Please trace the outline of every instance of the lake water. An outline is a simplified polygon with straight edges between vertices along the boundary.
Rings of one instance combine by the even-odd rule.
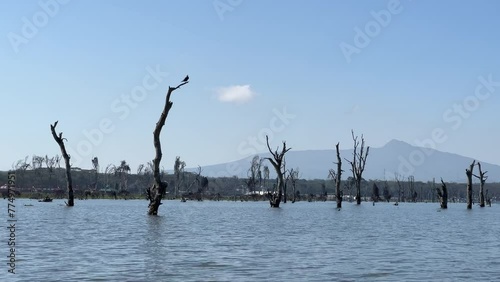
[[[271,209],[267,202],[195,202],[165,201],[156,217],[147,215],[147,200],[98,200],[76,201],[74,208],[66,208],[62,199],[49,203],[40,203],[33,200],[16,199],[16,275],[9,274],[5,259],[9,252],[7,244],[7,200],[2,200],[2,240],[0,252],[3,258],[0,281],[500,281],[500,205],[483,208],[474,205],[472,210],[466,210],[466,204],[449,204],[448,210],[439,210],[439,203],[393,204],[378,203],[374,206],[365,202],[360,206],[345,202],[342,211],[336,211],[334,202],[301,202],[284,204],[278,209]]]

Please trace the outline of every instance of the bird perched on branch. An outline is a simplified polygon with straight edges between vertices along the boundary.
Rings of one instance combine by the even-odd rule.
[[[187,82],[189,79],[189,75],[185,75],[187,76],[181,81],[183,82]]]

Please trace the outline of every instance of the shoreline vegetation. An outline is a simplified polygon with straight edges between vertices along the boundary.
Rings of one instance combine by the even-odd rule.
[[[268,201],[276,181],[264,178],[251,181],[251,178],[223,177],[214,178],[206,176],[205,181],[199,181],[201,174],[181,171],[177,173],[168,174],[162,170],[162,179],[168,183],[165,200],[183,200],[199,201],[203,200],[238,201]],[[75,199],[81,200],[88,199],[147,199],[146,190],[151,183],[152,177],[147,170],[140,169],[139,173],[128,173],[126,169],[113,169],[108,169],[106,173],[95,173],[95,169],[72,169]],[[406,179],[401,178],[390,180],[361,180],[361,202],[389,202],[393,203],[404,202],[422,202],[439,203],[439,195],[436,189],[442,186],[438,181],[415,181],[410,177]],[[35,199],[41,199],[48,196],[54,199],[67,199],[67,194],[64,168],[36,168],[38,169],[15,170],[17,177],[16,198]],[[287,198],[297,201],[336,201],[336,185],[333,179],[322,179],[308,180],[300,178],[286,181],[288,188]],[[467,192],[465,183],[446,182],[449,202],[466,203]],[[342,179],[342,202],[355,202],[356,192],[352,178]],[[487,183],[483,185],[493,203],[497,201],[500,194],[500,183]],[[479,193],[480,183],[474,183],[472,188],[474,205],[479,202]],[[2,197],[6,198],[7,188],[0,182]],[[0,179],[7,179],[7,171],[0,171]],[[128,167],[123,161],[120,165]],[[197,183],[203,182],[204,187]]]

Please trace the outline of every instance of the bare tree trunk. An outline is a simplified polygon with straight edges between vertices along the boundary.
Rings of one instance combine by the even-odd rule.
[[[340,155],[339,147],[339,143],[336,144],[337,165],[337,171],[335,180],[336,190],[336,200],[337,208],[341,208],[342,204],[342,199],[341,182],[341,178],[342,168],[341,170],[342,163]]]
[[[480,207],[485,207],[485,203],[484,190],[484,182],[480,182],[479,200]]]
[[[441,190],[437,189],[437,192],[440,199],[440,205],[442,209],[447,209],[447,204],[448,196],[446,184],[444,183],[443,179],[441,179],[442,185]]]
[[[404,199],[403,201],[404,195],[402,198],[402,186],[403,186],[400,181],[400,177],[399,174],[395,173],[395,178],[398,188],[398,198],[397,203],[404,201]],[[404,191],[403,192],[404,194]]]
[[[284,185],[284,176],[282,171],[283,159],[285,155],[291,148],[286,149],[286,142],[283,141],[283,146],[282,150],[279,154],[277,149],[274,153],[271,149],[269,143],[268,137],[266,134],[266,140],[269,151],[272,154],[273,158],[267,158],[271,163],[275,169],[277,174],[277,182],[278,180],[277,187],[277,193],[270,194],[270,203],[271,207],[278,208],[280,204],[282,196]]]
[[[163,203],[161,203],[162,198],[165,193],[167,187],[167,183],[161,181],[160,167],[160,163],[162,158],[162,152],[160,140],[160,135],[162,128],[164,125],[169,112],[173,104],[170,100],[170,97],[173,92],[188,82],[189,81],[185,80],[176,87],[169,87],[166,97],[164,108],[153,132],[154,137],[155,157],[153,161],[153,174],[154,182],[152,186],[147,190],[149,201],[150,199],[148,214],[151,215],[157,215],[159,206]]]
[[[466,194],[467,200],[467,209],[472,209],[472,182],[473,170],[475,163],[475,159],[469,167],[469,169],[466,169],[467,183],[467,196]]]
[[[284,188],[284,177],[282,173],[280,171],[278,174],[277,172],[278,180],[277,189],[276,193],[272,195],[270,202],[271,207],[273,207],[278,208],[281,202]]]
[[[283,187],[283,203],[286,203],[287,201],[287,183],[285,180]]]
[[[359,205],[361,204],[361,179],[357,179],[355,183],[356,187],[356,204]]]
[[[286,161],[283,162],[283,167],[282,169],[284,173],[283,178],[284,176],[283,193],[283,203],[287,203],[287,186],[290,174],[287,175],[286,165]]]
[[[485,203],[484,186],[487,176],[485,175],[487,172],[488,171],[483,172],[482,169],[480,162],[477,163],[479,171],[479,176],[475,175],[474,176],[480,180],[479,199],[480,207],[485,207]]]
[[[298,168],[296,169],[291,169],[289,173],[289,177],[291,181],[293,193],[292,198],[292,203],[295,203],[297,199],[296,194],[296,181],[298,180],[299,176],[299,170]]]
[[[56,134],[55,130],[58,123],[58,121],[57,121],[52,125],[51,126],[51,132],[53,137],[58,144],[60,148],[63,157],[65,161],[66,175],[67,185],[68,197],[68,201],[67,206],[71,206],[70,207],[74,206],[74,194],[72,184],[71,170],[70,157],[67,153],[64,143],[64,138],[62,136],[63,133]]]
[[[490,198],[488,193],[488,189],[487,188],[485,193],[486,203],[487,203],[490,208],[491,206],[491,198]]]

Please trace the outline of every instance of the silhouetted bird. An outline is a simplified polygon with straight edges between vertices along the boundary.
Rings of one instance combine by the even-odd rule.
[[[181,81],[183,82],[187,82],[189,80],[189,76],[187,74],[186,77]]]

